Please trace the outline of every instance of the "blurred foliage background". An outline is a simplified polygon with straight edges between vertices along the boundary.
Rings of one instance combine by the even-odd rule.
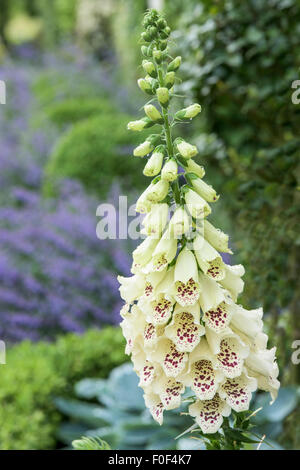
[[[300,6],[298,0],[185,0],[52,0],[2,0],[0,18],[0,78],[7,84],[7,104],[0,107],[0,280],[0,336],[8,345],[7,365],[1,367],[0,449],[37,449],[62,448],[84,433],[106,439],[113,448],[158,448],[193,448],[191,441],[184,438],[175,443],[174,437],[188,425],[172,414],[161,433],[139,405],[139,393],[120,410],[109,397],[111,389],[122,396],[125,386],[137,387],[128,365],[112,370],[127,360],[118,326],[120,303],[116,274],[128,274],[132,244],[123,240],[97,240],[95,208],[102,202],[117,202],[118,195],[126,193],[133,202],[135,194],[146,185],[141,162],[130,158],[132,147],[145,138],[127,133],[126,122],[135,116],[144,99],[135,84],[141,72],[139,38],[142,15],[147,7],[163,8],[173,29],[173,50],[184,57],[178,89],[186,106],[195,100],[202,105],[202,116],[194,125],[179,130],[201,150],[197,160],[207,168],[207,179],[222,196],[213,215],[215,223],[230,234],[234,256],[232,262],[242,262],[246,268],[244,302],[248,307],[264,306],[266,328],[271,343],[277,346],[283,387],[276,404],[256,415],[258,428],[276,448],[300,449],[299,404],[300,365],[292,364],[293,342],[300,339],[298,271],[299,265],[299,155],[300,104],[292,103],[292,83],[299,78],[300,56]],[[265,403],[265,394],[257,394],[253,404],[254,409]]]

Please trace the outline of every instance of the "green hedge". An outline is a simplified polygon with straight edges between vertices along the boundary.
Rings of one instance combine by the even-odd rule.
[[[59,127],[63,127],[69,124],[73,124],[77,122],[91,117],[96,115],[111,114],[116,110],[114,104],[106,98],[86,98],[82,99],[74,98],[70,98],[62,101],[50,104],[45,108],[46,117]]]
[[[110,115],[102,114],[76,124],[58,140],[45,168],[44,195],[49,196],[55,195],[58,182],[66,178],[77,179],[83,183],[87,189],[94,191],[101,196],[105,196],[111,187],[112,183],[117,180],[122,184],[123,189],[129,189],[133,186],[137,189],[146,186],[146,178],[140,176],[145,162],[140,159],[132,157],[132,148],[145,138],[145,133],[137,135],[129,132],[126,127],[130,117],[123,114]]]
[[[1,365],[0,407],[0,450],[49,449],[55,447],[55,433],[60,420],[60,414],[54,409],[53,398],[58,395],[72,395],[73,386],[75,382],[84,377],[95,377],[104,378],[108,376],[110,370],[126,361],[123,338],[120,329],[110,327],[102,330],[91,330],[81,336],[70,334],[60,338],[54,344],[24,342],[7,350],[7,365]]]

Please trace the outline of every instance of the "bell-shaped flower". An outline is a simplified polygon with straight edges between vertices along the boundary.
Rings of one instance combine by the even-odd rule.
[[[218,392],[221,399],[225,400],[230,407],[237,412],[240,412],[248,410],[252,396],[252,392],[254,392],[257,388],[257,381],[254,377],[249,377],[245,369],[242,374],[238,377],[225,379],[224,381],[220,386]]]
[[[175,345],[172,341],[165,337],[162,337],[158,339],[157,345],[155,350],[149,353],[149,360],[159,363],[163,369],[167,377],[176,377],[183,372],[187,364],[188,360],[188,354],[177,350]]]
[[[135,265],[140,268],[141,266],[145,266],[151,259],[153,252],[157,246],[158,244],[158,239],[148,236],[133,252],[133,260]]]
[[[187,159],[187,170],[189,173],[193,173],[197,175],[199,178],[203,178],[205,174],[205,172],[204,167],[197,164],[193,159],[189,159],[188,161]]]
[[[239,305],[234,304],[229,307],[229,309],[232,313],[231,326],[248,336],[253,340],[262,330],[263,326],[262,315],[263,317],[263,312],[262,308],[251,310],[248,311]]]
[[[194,178],[190,180],[192,181],[191,182],[194,190],[204,199],[208,202],[216,202],[219,198],[219,197],[213,187],[204,182],[202,179],[198,178]]]
[[[225,377],[234,378],[240,375],[242,371],[244,363],[244,359],[249,355],[249,348],[246,344],[242,342],[238,335],[234,334],[229,328],[218,334],[209,328],[206,328],[206,336],[211,352],[216,355],[217,361],[216,367],[224,373]]]
[[[229,405],[224,401],[223,402],[217,393],[211,400],[197,401],[189,406],[189,412],[191,416],[195,417],[197,423],[201,429],[203,433],[208,434],[214,434],[219,430],[223,423],[223,416],[227,417],[231,414],[231,409]]]
[[[161,174],[161,178],[166,181],[171,182],[177,179],[178,173],[178,166],[175,160],[173,159],[169,159],[165,164],[162,169]]]
[[[265,391],[269,391],[271,395],[272,399],[272,403],[276,398],[277,394],[280,384],[277,378],[279,373],[278,366],[276,360],[276,349],[275,347],[269,350],[251,351],[246,360],[246,366],[249,374],[257,379],[258,385],[259,388]]]
[[[151,323],[146,323],[144,329],[143,333],[144,345],[146,351],[151,351],[155,349],[159,338],[164,334],[164,327],[160,325],[156,326]]]
[[[218,281],[222,280],[225,276],[225,265],[221,257],[217,251],[198,233],[193,244],[194,251],[199,265],[202,271],[209,277]]]
[[[186,119],[192,119],[198,115],[201,111],[201,105],[197,103],[195,103],[175,113],[175,119],[181,120]]]
[[[146,140],[133,150],[133,155],[139,157],[143,157],[150,153],[154,148],[154,146],[150,141]]]
[[[205,313],[211,310],[215,310],[222,302],[230,303],[231,301],[230,295],[212,279],[205,275],[199,272],[199,283],[201,287],[201,293],[200,291],[199,301],[202,311]]]
[[[215,228],[209,221],[205,219],[204,222],[204,230],[203,234],[205,239],[210,243],[210,245],[214,247],[217,251],[232,254],[232,252],[229,248],[228,246],[228,242],[229,238],[227,234],[224,233],[220,230]]]
[[[121,297],[126,303],[130,304],[134,301],[138,299],[143,293],[145,288],[145,275],[139,274],[129,277],[118,276],[118,280],[121,285],[119,289]]]
[[[160,236],[164,229],[167,223],[169,210],[168,204],[162,203],[152,204],[151,211],[147,214],[142,223],[144,227],[144,230],[147,235],[153,235]]]
[[[244,275],[245,271],[244,267],[241,265],[235,265],[233,266],[225,265],[225,276],[220,282],[221,285],[230,292],[235,302],[238,296],[243,290],[244,286],[244,281],[240,278]]]
[[[175,298],[178,303],[183,307],[195,304],[199,300],[200,286],[198,280],[198,270],[196,260],[191,250],[184,248],[180,253],[177,258],[176,262],[174,275],[175,289]]]
[[[150,212],[152,205],[152,204],[147,198],[147,194],[152,188],[153,184],[151,183],[141,195],[138,199],[136,203],[135,211],[139,213],[144,214]]]
[[[171,377],[166,377],[163,373],[158,378],[153,385],[152,389],[155,394],[159,395],[161,401],[165,409],[165,410],[169,410],[174,409],[179,407],[181,403],[181,396],[185,389],[184,385],[175,379]]]
[[[151,120],[159,123],[163,121],[162,115],[161,114],[154,105],[150,104],[144,106],[144,110],[147,117],[151,119]]]
[[[139,342],[142,341],[144,329],[146,324],[145,317],[142,311],[135,305],[131,309],[131,311],[123,320],[120,325],[122,329],[123,334],[127,342],[126,348],[125,349],[125,353],[129,355],[132,353],[135,347],[138,347]]]
[[[147,322],[151,323],[156,326],[159,325],[163,325],[167,323],[170,318],[172,314],[174,302],[168,298],[163,294],[159,294],[158,298],[154,300],[150,301],[146,301],[142,298],[139,300],[138,305],[145,314]]]
[[[174,144],[181,156],[186,159],[189,159],[195,156],[198,152],[197,147],[191,144],[190,144],[183,139],[182,138],[179,138],[175,139]]]
[[[147,192],[146,197],[150,202],[154,203],[162,201],[168,194],[169,188],[169,184],[166,180],[160,179],[159,181],[151,185],[151,188]]]
[[[216,359],[209,349],[207,342],[205,338],[201,338],[200,344],[192,352],[189,357],[189,370],[178,379],[186,386],[190,387],[198,399],[203,400],[209,400],[213,398],[218,388],[220,382],[224,379],[224,375],[220,370],[215,368],[216,363]]]
[[[216,307],[204,313],[203,318],[204,323],[205,321],[205,326],[209,328],[217,333],[219,333],[226,329],[229,325],[233,314],[231,308],[231,304],[228,304],[223,301]]]
[[[189,211],[193,217],[197,219],[201,219],[207,216],[211,213],[211,209],[207,202],[198,194],[193,190],[192,189],[188,189],[185,193],[185,202]]]
[[[152,393],[154,392],[144,393],[144,399],[146,407],[148,408],[154,420],[158,422],[161,426],[163,422],[163,413],[165,409],[160,399],[159,395]]]
[[[146,275],[145,282],[144,297],[149,300],[153,300],[157,294],[157,287],[159,287],[165,276],[167,271],[167,266],[164,270],[157,272],[151,272]]]
[[[185,234],[189,232],[191,224],[191,221],[189,216],[183,207],[178,207],[175,211],[170,221],[170,230],[174,237],[175,238],[179,239],[180,238]]]
[[[173,238],[170,234],[169,230],[166,230],[153,252],[151,263],[150,261],[149,271],[161,271],[172,262],[176,255],[177,251],[177,240]]]
[[[164,146],[160,146],[156,147],[152,155],[149,159],[142,173],[146,176],[151,177],[155,176],[159,174],[161,170],[164,156]]]
[[[174,311],[171,322],[165,329],[165,333],[166,337],[173,341],[178,351],[183,352],[191,352],[199,343],[201,338],[205,333],[205,328],[200,323],[200,308],[198,304],[196,304],[188,308],[177,305]]]

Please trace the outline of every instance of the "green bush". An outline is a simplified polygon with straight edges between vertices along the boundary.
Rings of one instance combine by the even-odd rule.
[[[106,99],[102,98],[87,98],[83,99],[71,98],[48,105],[45,111],[47,118],[54,122],[58,127],[62,127],[68,124],[73,124],[81,120],[83,120],[96,115],[111,114],[116,111],[113,103]]]
[[[53,398],[58,395],[70,395],[75,382],[86,376],[107,377],[111,369],[127,360],[124,351],[124,341],[120,330],[110,327],[100,331],[92,330],[81,336],[70,334],[60,338],[52,344],[42,342],[34,344],[26,341],[8,350],[6,365],[1,366],[0,409],[0,448],[6,450],[47,449],[55,447],[55,433],[61,417],[53,405]]]
[[[147,179],[139,177],[145,162],[131,156],[133,146],[141,142],[143,138],[127,131],[126,124],[131,119],[127,115],[119,114],[113,115],[103,114],[75,124],[71,129],[58,140],[45,168],[44,194],[48,196],[54,194],[59,181],[65,178],[78,179],[89,189],[102,196],[106,195],[114,181],[119,179],[124,189],[144,187]]]

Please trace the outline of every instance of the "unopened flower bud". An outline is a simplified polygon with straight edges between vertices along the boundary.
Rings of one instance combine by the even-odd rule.
[[[146,79],[140,78],[137,83],[138,83],[139,88],[144,92],[151,95],[153,94],[152,88],[150,83]]]
[[[194,160],[190,159],[187,162],[187,168],[188,172],[195,173],[199,178],[203,178],[205,174],[205,171],[203,167],[194,162]]]
[[[146,196],[147,200],[153,203],[162,201],[167,195],[169,190],[169,185],[167,181],[160,179],[159,181],[152,185],[151,189],[147,192]]]
[[[166,107],[168,105],[169,101],[169,92],[167,88],[165,87],[160,87],[158,88],[157,88],[156,92],[158,100],[162,106]]]
[[[176,210],[170,221],[170,230],[173,234],[175,238],[178,238],[189,231],[190,225],[190,219],[187,213],[182,206],[176,209]]]
[[[177,71],[181,64],[181,56],[177,56],[174,60],[170,62],[167,68],[167,71]]]
[[[162,150],[163,150],[163,146],[158,146],[155,150],[150,158],[147,163],[144,169],[143,174],[146,176],[152,177],[157,175],[161,170],[163,161],[164,154]]]
[[[143,68],[147,74],[154,78],[157,76],[157,73],[155,65],[151,61],[143,60],[142,64]]]
[[[178,166],[175,160],[171,159],[166,162],[162,170],[161,175],[162,179],[163,179],[170,182],[175,181],[178,175]]]
[[[157,25],[160,30],[162,30],[166,28],[167,27],[167,23],[165,19],[164,18],[160,18],[157,22]]]
[[[167,40],[164,39],[160,41],[158,45],[159,49],[162,51],[164,51],[166,48],[168,44]]]
[[[154,124],[152,120],[148,118],[143,118],[140,120],[132,121],[128,123],[127,128],[128,130],[137,131],[141,131],[146,128],[150,127]]]
[[[175,114],[175,118],[179,120],[187,119],[191,119],[198,115],[201,111],[201,106],[197,103],[191,105],[190,106],[179,111]]]
[[[134,149],[133,155],[139,157],[143,157],[148,154],[153,150],[154,146],[147,140]]]
[[[175,79],[175,72],[171,71],[173,72],[167,72],[166,76],[165,74],[164,82],[165,86],[169,89],[174,85]]]
[[[185,201],[187,205],[188,209],[192,216],[193,217],[197,219],[199,218],[203,218],[210,214],[211,213],[211,209],[210,207],[204,199],[194,191],[190,189],[188,189],[188,190],[185,194]]]
[[[189,159],[193,157],[198,153],[197,148],[197,147],[188,143],[182,139],[181,138],[177,138],[174,142],[179,152],[184,158]]]
[[[219,198],[219,197],[213,187],[204,182],[201,178],[196,178],[191,180],[192,184],[194,190],[203,198],[208,202],[216,202]]]
[[[148,117],[150,119],[153,121],[160,123],[164,122],[161,114],[154,105],[150,104],[149,105],[145,105],[144,108],[145,113]]]
[[[162,51],[155,49],[153,51],[153,57],[158,64],[160,64],[163,58],[163,54],[164,55]]]

